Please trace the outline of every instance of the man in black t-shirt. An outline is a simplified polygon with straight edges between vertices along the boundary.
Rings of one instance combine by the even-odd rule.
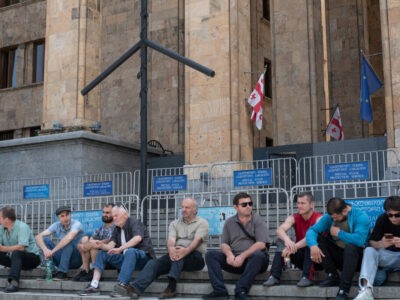
[[[383,206],[386,212],[378,217],[369,242],[370,247],[367,247],[364,251],[362,266],[360,274],[359,283],[361,289],[355,300],[369,299],[367,300],[373,299],[372,293],[374,281],[378,267],[391,268],[395,268],[400,266],[400,196],[391,196],[386,199]]]

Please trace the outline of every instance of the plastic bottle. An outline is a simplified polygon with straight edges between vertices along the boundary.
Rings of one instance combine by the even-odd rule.
[[[48,261],[47,259],[45,266],[46,264],[46,273],[45,280],[48,281],[52,281],[53,264],[52,260],[50,258]]]
[[[284,268],[287,270],[291,268],[291,262],[290,257],[284,257]]]

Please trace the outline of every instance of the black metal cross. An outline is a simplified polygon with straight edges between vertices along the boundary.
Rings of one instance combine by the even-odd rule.
[[[132,47],[128,50],[97,77],[81,90],[81,94],[84,96],[90,92],[95,87],[134,54],[140,49],[141,61],[140,73],[138,75],[141,79],[141,84],[140,95],[141,99],[140,106],[141,132],[141,136],[140,141],[141,145],[140,150],[140,159],[141,163],[140,174],[140,198],[143,199],[147,194],[147,46],[162,53],[211,77],[216,76],[214,71],[195,62],[147,39],[148,22],[147,0],[141,0],[141,27],[140,40]]]

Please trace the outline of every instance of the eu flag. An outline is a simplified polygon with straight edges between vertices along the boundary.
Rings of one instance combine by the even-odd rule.
[[[367,61],[363,54],[362,58],[361,91],[360,99],[361,109],[361,119],[371,123],[373,119],[371,106],[370,99],[371,94],[372,94],[380,88],[382,87],[382,83],[377,76],[372,68]]]

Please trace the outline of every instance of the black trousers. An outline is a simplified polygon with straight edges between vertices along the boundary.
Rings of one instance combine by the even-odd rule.
[[[21,270],[27,270],[32,269],[37,267],[41,262],[40,256],[35,254],[22,251],[15,251],[11,253],[11,258],[4,252],[0,252],[0,265],[11,268],[10,269],[8,281],[14,280],[19,282]]]
[[[324,254],[326,256],[322,258],[322,265],[326,273],[337,273],[337,269],[341,270],[340,283],[339,287],[345,291],[349,292],[354,274],[358,270],[360,270],[361,262],[362,260],[363,248],[357,246],[353,244],[346,244],[344,249],[339,247],[326,238],[319,234],[318,241],[318,245]]]

